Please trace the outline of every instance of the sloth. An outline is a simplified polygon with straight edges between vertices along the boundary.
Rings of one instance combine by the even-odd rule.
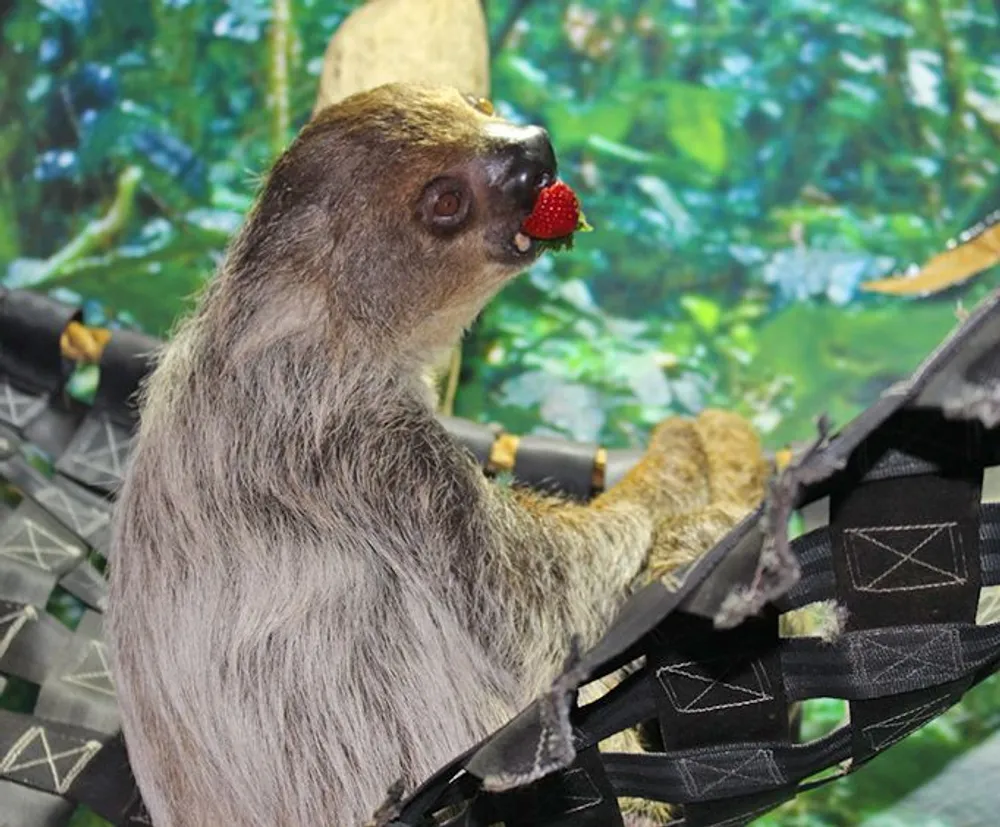
[[[490,480],[436,419],[424,369],[447,353],[493,295],[537,258],[543,246],[520,231],[540,191],[557,178],[557,159],[544,129],[511,124],[451,89],[389,83],[319,111],[273,166],[241,230],[190,316],[179,325],[140,396],[140,426],[114,518],[107,630],[126,743],[139,787],[156,827],[359,826],[400,778],[407,790],[506,722],[554,680],[576,635],[585,646],[598,640],[648,561],[657,527],[708,501],[709,476],[752,487],[760,470],[750,429],[736,416],[710,410],[694,420],[667,418],[654,430],[644,457],[618,484],[585,505]]]

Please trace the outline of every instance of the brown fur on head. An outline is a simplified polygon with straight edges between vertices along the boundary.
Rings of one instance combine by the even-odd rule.
[[[276,291],[292,291],[303,306],[325,309],[342,334],[357,333],[368,346],[378,346],[383,359],[398,353],[424,362],[430,354],[451,345],[501,285],[531,262],[534,254],[519,252],[512,241],[531,208],[534,191],[555,176],[555,161],[544,132],[535,127],[518,127],[485,113],[473,100],[453,90],[391,83],[351,97],[318,113],[274,166],[231,264],[243,279],[262,278]],[[524,165],[533,166],[537,178],[515,186],[511,181]],[[434,215],[443,198],[453,199],[456,215]]]

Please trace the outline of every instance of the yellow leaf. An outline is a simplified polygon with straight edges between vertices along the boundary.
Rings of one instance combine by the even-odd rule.
[[[892,295],[927,295],[939,292],[964,281],[984,270],[1000,262],[1000,223],[992,223],[964,242],[932,258],[914,275],[900,275],[863,284],[860,288],[866,291]]]

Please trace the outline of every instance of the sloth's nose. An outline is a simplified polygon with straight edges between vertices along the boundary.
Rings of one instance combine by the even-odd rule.
[[[530,210],[536,203],[538,191],[554,182],[557,174],[557,163],[554,151],[547,132],[539,126],[522,127],[522,134],[516,142],[511,144],[509,148],[512,159],[506,178],[502,186],[504,193],[521,207]]]

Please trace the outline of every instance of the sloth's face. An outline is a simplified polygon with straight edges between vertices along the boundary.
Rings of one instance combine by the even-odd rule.
[[[554,182],[557,175],[557,161],[547,133],[538,126],[517,126],[494,116],[489,102],[468,98],[469,104],[478,115],[473,122],[479,133],[472,155],[430,179],[422,189],[415,205],[415,217],[422,228],[434,237],[442,239],[457,238],[464,234],[479,235],[486,258],[520,271],[536,257],[538,246],[536,241],[521,231],[521,226],[532,210],[540,190]]]
[[[519,230],[536,202],[539,191],[555,181],[558,164],[547,133],[538,126],[517,126],[494,115],[491,103],[450,89],[391,84],[352,97],[319,113],[300,138],[301,148],[326,144],[324,155],[338,160],[332,175],[315,181],[321,192],[325,184],[338,205],[354,198],[367,202],[353,208],[352,213],[369,212],[376,226],[392,222],[397,232],[407,226],[412,232],[409,242],[429,258],[459,256],[466,267],[480,259],[516,271],[524,268],[537,254],[537,244]]]
[[[468,323],[492,294],[539,255],[539,244],[520,231],[536,202],[540,190],[555,181],[558,165],[546,131],[536,126],[517,126],[494,115],[490,104],[450,89],[391,84],[352,96],[319,112],[274,166],[241,250],[244,257],[269,258],[275,266],[320,280],[342,312],[379,323],[380,328],[411,329],[433,318],[445,328]]]

